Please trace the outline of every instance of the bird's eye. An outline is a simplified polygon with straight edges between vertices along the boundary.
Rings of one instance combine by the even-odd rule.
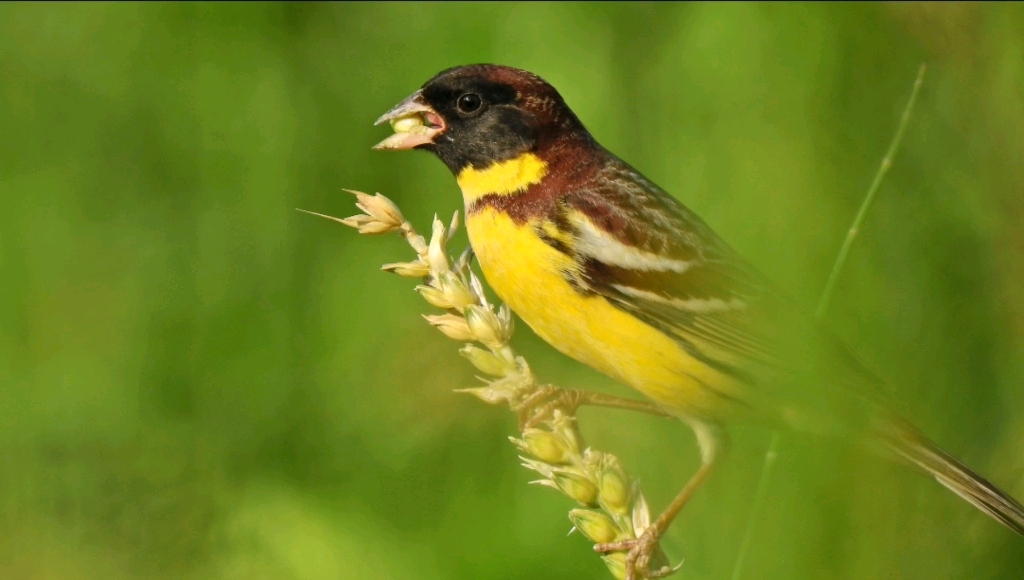
[[[456,104],[460,113],[465,114],[470,114],[479,110],[482,105],[482,99],[478,94],[472,93],[466,93],[459,97]]]

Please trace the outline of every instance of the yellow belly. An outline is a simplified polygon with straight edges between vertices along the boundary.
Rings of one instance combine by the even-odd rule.
[[[548,245],[531,231],[532,224],[517,225],[506,215],[489,208],[484,208],[468,217],[467,231],[485,278],[496,293],[539,336],[565,354],[631,386],[652,399],[682,414],[715,417],[728,413],[728,400],[714,394],[705,385],[721,383],[722,376],[690,356],[672,339],[612,305],[601,296],[583,296],[566,282],[561,272],[573,267],[572,260]]]

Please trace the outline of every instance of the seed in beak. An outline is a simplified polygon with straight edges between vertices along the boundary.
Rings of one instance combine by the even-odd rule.
[[[423,117],[417,113],[411,115],[405,116],[391,121],[392,130],[396,133],[406,133],[413,132],[416,127],[424,127]]]

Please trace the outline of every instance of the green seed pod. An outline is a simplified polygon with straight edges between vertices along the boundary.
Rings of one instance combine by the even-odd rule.
[[[568,462],[572,454],[572,450],[561,437],[549,431],[538,429],[526,429],[522,435],[523,451],[545,462],[553,464],[563,464]]]
[[[593,542],[598,543],[606,543],[614,541],[618,538],[621,532],[612,519],[600,512],[591,510],[578,509],[574,509],[569,512],[569,519],[577,529]]]
[[[580,453],[580,435],[574,417],[566,415],[559,409],[555,409],[553,416],[549,423],[553,431],[561,437],[569,446],[575,455]]]
[[[493,376],[504,376],[513,370],[510,365],[500,358],[489,352],[471,345],[467,345],[458,351],[469,360],[480,371]]]
[[[629,511],[631,501],[628,478],[618,459],[611,455],[605,455],[602,462],[601,469],[598,476],[598,485],[601,505],[609,512],[618,515],[626,515]]]
[[[598,493],[596,485],[588,478],[580,474],[569,471],[561,471],[553,474],[552,479],[558,488],[566,495],[583,505],[592,507],[596,505]]]
[[[618,580],[624,580],[626,577],[626,552],[615,552],[600,556],[608,568],[610,573]]]

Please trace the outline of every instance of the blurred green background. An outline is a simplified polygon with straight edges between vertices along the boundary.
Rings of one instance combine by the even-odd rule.
[[[368,149],[389,132],[371,122],[444,67],[492,61],[530,69],[553,83],[599,140],[697,211],[728,240],[812,311],[846,229],[882,157],[921,61],[931,68],[901,151],[841,279],[828,323],[894,385],[925,432],[1017,497],[1024,497],[1024,14],[1020,4],[361,4],[0,4],[0,579],[431,579],[611,578],[580,535],[566,537],[568,500],[528,482],[505,436],[516,432],[512,414],[451,392],[476,382],[454,345],[418,317],[429,309],[404,280],[378,272],[380,263],[405,260],[410,251],[398,237],[372,239],[294,211],[295,206],[345,217],[355,212],[343,187],[384,192],[424,231],[434,211],[447,216],[462,205],[456,185],[441,163],[424,153],[385,154]],[[1021,578],[1024,542],[933,482],[834,441],[788,436],[755,528],[744,578]],[[751,506],[770,432],[739,426],[732,456],[680,518],[664,543],[672,557],[687,559],[679,579],[729,579]],[[666,503],[699,462],[692,435],[680,424],[612,411],[584,410],[581,423],[592,445],[617,453],[642,480],[655,511]],[[624,394],[628,391],[560,356],[520,325],[515,343],[544,380]]]

